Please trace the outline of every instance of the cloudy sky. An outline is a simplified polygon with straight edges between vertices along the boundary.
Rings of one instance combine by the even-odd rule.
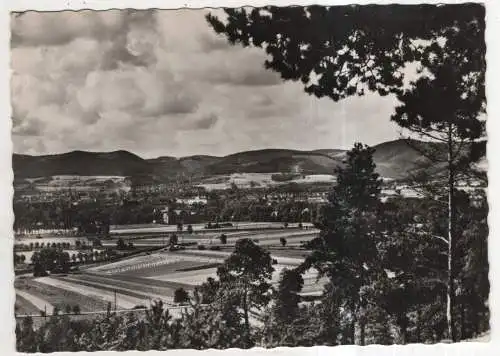
[[[346,148],[359,141],[372,145],[399,137],[397,127],[388,121],[396,102],[391,96],[382,98],[375,94],[352,98],[336,103],[328,99],[317,99],[304,93],[300,83],[283,83],[278,75],[263,68],[265,54],[261,49],[232,46],[212,32],[204,18],[205,10],[124,11],[102,11],[43,13],[28,12],[11,18],[12,38],[12,79],[13,139],[15,152],[31,154],[59,153],[74,150],[110,151],[124,149],[148,158],[162,155],[181,156],[196,154],[222,155],[250,149],[269,148],[315,149],[320,148]]]

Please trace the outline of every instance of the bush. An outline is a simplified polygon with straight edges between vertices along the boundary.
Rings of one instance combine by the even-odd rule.
[[[286,238],[282,237],[280,238],[280,242],[283,247],[286,246],[287,242]]]
[[[170,245],[177,245],[178,243],[178,238],[177,234],[173,233],[170,237],[169,241]]]
[[[277,259],[272,259],[272,264],[274,265],[278,264],[278,263]]]
[[[210,248],[210,250],[219,251],[221,250],[221,247],[216,245],[214,246],[210,246],[209,250]]]
[[[207,248],[203,245],[199,245],[197,246],[198,250],[204,250]]]
[[[118,250],[122,250],[126,249],[126,245],[123,239],[121,238],[120,237],[117,241],[116,246]]]
[[[77,315],[80,314],[81,310],[80,311],[80,306],[78,305],[74,305],[72,309],[73,313],[73,314]]]
[[[225,234],[221,234],[219,238],[219,239],[221,243],[222,244],[226,244],[227,242],[227,236]]]
[[[48,276],[48,274],[46,270],[40,264],[36,264],[34,267],[34,272],[33,276],[36,277],[43,277]]]
[[[185,303],[189,301],[189,295],[187,291],[186,292],[183,288],[179,288],[175,290],[174,295],[174,303],[184,304]]]

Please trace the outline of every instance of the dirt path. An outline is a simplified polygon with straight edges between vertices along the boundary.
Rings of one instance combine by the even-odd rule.
[[[46,311],[47,315],[49,315],[53,314],[54,306],[45,300],[36,296],[33,295],[25,291],[17,290],[16,289],[16,294],[17,294],[32,304],[41,311],[47,310]]]

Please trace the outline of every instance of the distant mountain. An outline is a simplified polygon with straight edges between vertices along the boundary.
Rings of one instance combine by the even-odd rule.
[[[126,151],[118,151],[105,153],[76,151],[62,154],[37,156],[14,154],[13,159],[14,174],[17,179],[63,175],[101,176],[119,176],[160,178],[181,176],[204,177],[237,173],[255,173],[294,172],[306,174],[333,174],[335,167],[341,166],[346,154],[346,150],[332,149],[325,149],[310,151],[305,151],[282,149],[265,149],[242,152],[222,157],[200,155],[178,158],[166,156],[153,159],[145,159]],[[444,146],[418,141],[395,140],[374,146],[374,160],[377,166],[377,171],[382,177],[397,179],[405,178],[422,168],[431,173],[441,171],[444,167],[430,161],[420,153],[422,149],[433,149],[444,154]]]
[[[443,144],[438,144],[413,140],[408,140],[400,139],[383,143],[372,147],[375,149],[374,158],[376,165],[376,171],[383,177],[396,179],[407,178],[411,173],[416,173],[420,170],[425,170],[429,173],[441,171],[445,165],[432,162],[420,152],[426,152],[431,148],[441,156],[444,155],[445,147]]]
[[[325,155],[332,157],[338,157],[341,155],[345,154],[346,150],[338,149],[318,149],[311,152],[322,154]]]
[[[207,174],[215,175],[237,173],[235,172],[258,173],[291,172],[298,172],[306,174],[331,174],[335,168],[341,161],[333,158],[325,154],[307,151],[303,151],[279,149],[265,149],[263,150],[250,151],[233,154],[225,157],[209,165],[205,169]]]
[[[104,176],[133,176],[139,174],[149,174],[153,173],[153,166],[149,163],[140,157],[127,151],[117,151],[104,153],[98,152],[74,151],[66,153],[52,155],[36,156],[13,154],[13,167],[15,178],[44,177],[58,175]]]

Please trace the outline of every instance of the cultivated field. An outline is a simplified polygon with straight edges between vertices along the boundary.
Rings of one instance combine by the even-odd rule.
[[[209,191],[214,190],[219,190],[230,189],[234,183],[239,188],[247,189],[254,186],[259,187],[269,187],[292,183],[300,184],[309,183],[330,183],[335,182],[335,176],[326,174],[299,175],[291,179],[284,181],[276,181],[272,179],[273,175],[279,175],[282,173],[277,172],[273,173],[235,173],[228,175],[217,175],[204,180],[202,183],[198,184],[199,187],[202,187]]]
[[[95,264],[82,267],[79,273],[33,278],[18,278],[15,284],[17,296],[16,305],[16,314],[38,314],[45,309],[49,315],[55,307],[63,311],[68,306],[78,305],[82,313],[105,311],[109,303],[116,309],[130,309],[149,306],[153,300],[161,300],[168,305],[174,307],[173,299],[175,290],[181,287],[190,292],[198,285],[206,281],[208,277],[216,277],[217,267],[230,255],[237,240],[244,237],[250,239],[269,250],[275,262],[271,283],[278,283],[280,274],[285,268],[292,269],[299,265],[308,253],[297,246],[315,237],[318,232],[314,229],[298,229],[294,228],[270,230],[266,229],[273,223],[240,223],[238,231],[227,231],[227,244],[223,245],[219,241],[220,232],[202,231],[202,225],[198,226],[199,230],[192,234],[181,234],[178,239],[182,242],[194,242],[195,245],[185,250],[173,251],[160,250],[156,252],[129,257],[118,261]],[[303,295],[317,295],[323,289],[324,279],[318,279],[315,271],[308,271],[304,276]],[[152,236],[135,238],[126,238],[127,242],[132,240],[135,246],[160,246],[165,243],[165,236]],[[157,230],[170,231],[174,226],[140,226],[135,229],[131,226],[114,230],[124,234]],[[104,242],[110,246],[116,245],[116,238]],[[221,250],[211,250],[207,248],[214,245],[220,246]],[[284,248],[281,244],[280,238],[284,238],[288,241]],[[198,249],[196,245],[208,245],[204,250]]]

